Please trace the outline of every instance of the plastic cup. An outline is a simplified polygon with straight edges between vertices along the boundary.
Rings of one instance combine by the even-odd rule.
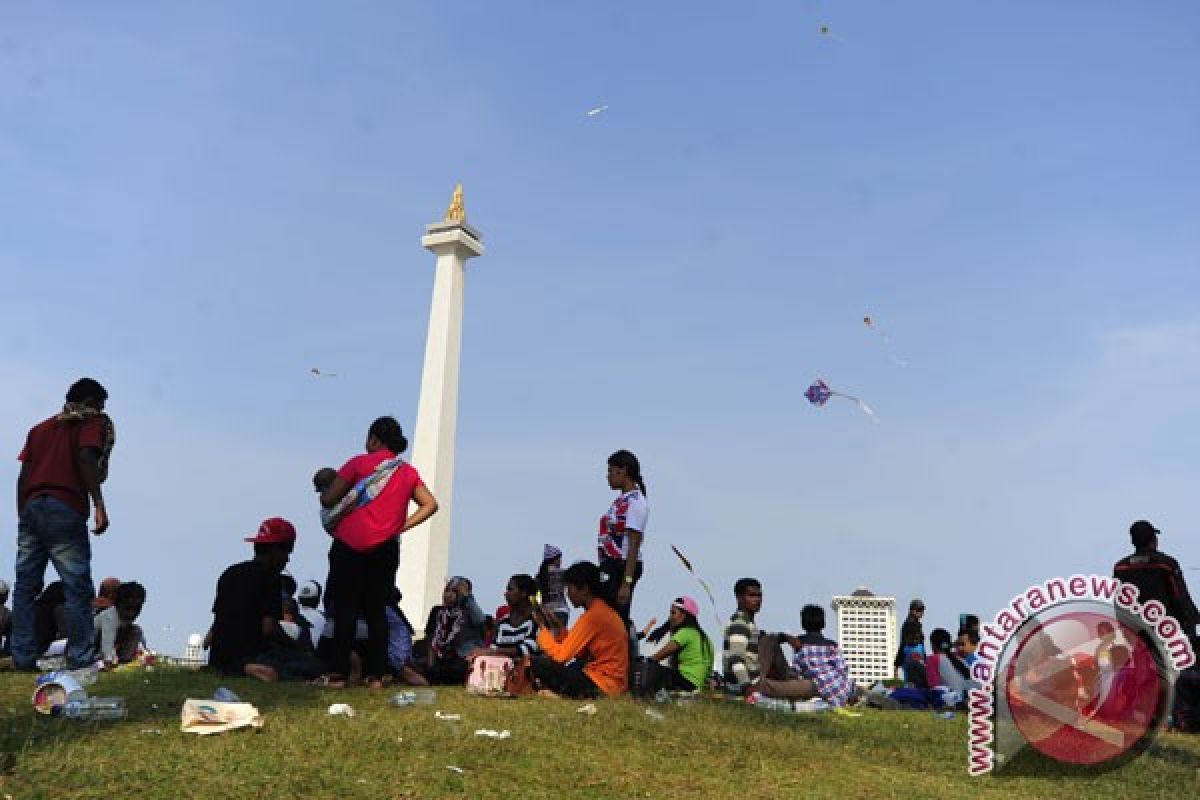
[[[65,706],[68,702],[87,699],[87,692],[73,676],[63,673],[58,673],[53,678],[38,685],[33,694],[32,700],[35,710],[39,713],[48,715],[52,713],[55,707]]]

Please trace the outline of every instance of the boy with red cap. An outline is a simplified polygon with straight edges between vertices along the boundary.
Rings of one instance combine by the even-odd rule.
[[[282,630],[279,624],[283,614],[281,574],[290,557],[296,537],[294,526],[283,518],[269,518],[262,523],[256,535],[245,540],[254,545],[254,558],[227,568],[219,579],[213,609],[214,621],[204,644],[210,648],[209,665],[227,674],[243,674],[266,681],[314,678],[322,672],[322,665],[310,651],[302,648]]]

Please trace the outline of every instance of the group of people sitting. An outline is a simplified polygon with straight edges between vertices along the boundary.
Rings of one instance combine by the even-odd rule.
[[[113,576],[101,581],[91,605],[95,647],[99,662],[108,667],[134,662],[149,650],[143,630],[136,622],[142,611],[146,598],[146,589],[137,581],[123,582]],[[37,652],[47,658],[61,657],[65,652],[68,629],[64,585],[60,580],[46,586],[33,600],[34,630]],[[5,604],[8,596],[8,585],[0,580],[0,630],[0,655],[8,655],[11,617]]]
[[[724,632],[723,673],[713,673],[716,648],[699,623],[700,605],[686,594],[674,599],[661,626],[653,619],[637,634],[610,601],[599,565],[584,560],[562,570],[562,552],[547,544],[536,577],[523,573],[511,575],[504,592],[504,603],[491,615],[482,610],[469,579],[455,576],[445,584],[441,603],[430,610],[422,640],[414,645],[414,630],[398,606],[399,592],[393,592],[387,607],[386,677],[410,685],[469,683],[474,666],[482,657],[509,659],[515,667],[526,670],[533,686],[549,694],[586,699],[632,691],[642,695],[723,687],[732,693],[799,700],[821,698],[835,708],[854,702],[859,696],[837,644],[824,636],[825,611],[812,604],[801,611],[802,634],[760,634],[753,620],[762,603],[761,583],[748,577],[734,585],[738,608]],[[253,542],[255,558],[227,569],[218,584],[214,624],[207,637],[211,666],[268,680],[311,679],[326,686],[338,623],[336,611],[316,580],[296,588],[294,579],[282,574],[295,540],[295,529],[284,519],[265,520]],[[369,637],[365,620],[355,620],[353,663],[346,682],[365,681]],[[650,656],[637,658],[639,639],[655,646]],[[789,665],[781,646],[790,646],[794,655]],[[581,613],[568,625],[572,607]]]
[[[634,588],[642,573],[640,546],[647,513],[640,467],[634,454],[619,450],[608,459],[608,486],[620,493],[601,521],[597,563],[581,562],[562,570],[560,550],[548,545],[536,577],[514,574],[507,587],[505,609],[490,622],[475,600],[471,581],[456,576],[446,584],[442,603],[431,610],[422,640],[414,647],[412,627],[399,608],[394,580],[399,558],[399,536],[438,512],[437,501],[412,466],[400,457],[409,444],[395,418],[381,416],[368,427],[365,452],[351,458],[339,469],[323,467],[312,478],[320,502],[322,527],[330,534],[329,569],[322,598],[319,585],[308,586],[293,600],[282,576],[297,537],[293,524],[281,518],[266,519],[252,538],[254,558],[228,568],[218,581],[211,628],[204,640],[212,667],[265,680],[308,679],[335,689],[357,680],[374,689],[390,677],[408,682],[461,683],[479,658],[485,655],[529,659],[528,669],[548,691],[586,695],[619,693],[627,688],[631,645],[628,612]],[[569,604],[584,612],[568,629]],[[677,604],[695,621],[695,602]]]

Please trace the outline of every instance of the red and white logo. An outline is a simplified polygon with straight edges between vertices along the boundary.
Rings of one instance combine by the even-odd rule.
[[[1170,685],[1157,644],[1133,626],[1118,620],[1112,612],[1067,608],[1019,633],[1014,654],[1004,672],[1002,689],[1012,720],[1024,740],[1037,751],[1057,761],[1074,764],[1103,764],[1144,748],[1167,715]]]

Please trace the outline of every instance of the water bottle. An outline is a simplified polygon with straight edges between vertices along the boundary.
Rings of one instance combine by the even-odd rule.
[[[213,700],[221,702],[237,703],[241,702],[241,698],[234,692],[226,687],[218,687],[213,693]]]
[[[417,688],[411,691],[415,698],[415,703],[425,705],[431,705],[435,703],[437,698],[435,689],[429,688]]]
[[[116,697],[92,697],[80,700],[72,700],[59,708],[59,713],[62,717],[85,720],[121,720],[127,716],[127,710],[124,698]]]
[[[793,708],[791,701],[783,698],[777,698],[760,696],[755,705],[759,708],[770,711],[791,711]]]
[[[59,669],[39,675],[35,680],[35,684],[39,686],[48,683],[56,683],[65,677],[72,679],[81,686],[91,686],[97,681],[98,670],[95,665],[73,670]]]
[[[389,705],[399,708],[411,706],[416,704],[416,696],[414,692],[408,691],[403,691],[395,694],[389,699]]]

